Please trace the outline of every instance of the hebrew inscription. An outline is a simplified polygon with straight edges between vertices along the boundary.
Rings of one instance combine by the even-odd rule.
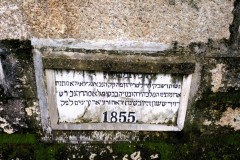
[[[142,74],[120,73],[90,72],[88,71],[58,70],[55,73],[55,91],[58,116],[58,123],[116,123],[157,124],[176,123],[177,115],[180,104],[182,85],[182,77],[178,78],[172,75],[154,74]]]

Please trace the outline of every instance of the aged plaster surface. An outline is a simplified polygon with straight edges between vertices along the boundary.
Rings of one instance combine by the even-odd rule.
[[[212,80],[211,84],[213,85],[211,89],[213,92],[217,92],[219,88],[223,86],[222,82],[223,76],[224,71],[225,73],[225,64],[224,64],[220,63],[222,64],[218,64],[215,66],[217,67],[209,71],[212,73]]]
[[[229,127],[234,128],[235,132],[236,130],[240,130],[240,108],[232,109],[234,108],[228,107],[226,111],[224,112],[223,113],[221,119],[219,120],[220,121],[215,123],[218,125],[225,126]]]
[[[69,38],[85,40],[97,40],[101,39],[110,40],[120,40],[157,42],[167,44],[177,41],[182,44],[199,41],[206,42],[209,38],[214,39],[229,38],[229,25],[232,21],[233,0],[175,0],[175,3],[169,3],[169,0],[129,1],[111,0],[74,1],[60,0],[62,1],[50,0],[41,1],[31,0],[26,1],[22,0],[0,0],[0,27],[1,39],[12,38],[38,38],[61,39]]]

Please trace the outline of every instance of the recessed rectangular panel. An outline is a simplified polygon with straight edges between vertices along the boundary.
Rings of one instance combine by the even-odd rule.
[[[178,115],[181,101],[183,97],[181,94],[184,89],[183,87],[184,76],[177,76],[169,74],[152,74],[109,72],[81,71],[70,70],[46,70],[49,107],[50,114],[55,116],[50,117],[53,129],[85,130],[102,130],[150,130],[178,130],[177,123],[179,119]],[[186,105],[183,110],[185,111]]]

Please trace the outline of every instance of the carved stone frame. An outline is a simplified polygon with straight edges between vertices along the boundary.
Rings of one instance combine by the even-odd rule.
[[[183,78],[181,95],[180,104],[177,117],[177,121],[176,125],[145,124],[130,124],[108,123],[82,123],[78,124],[64,123],[58,123],[58,114],[56,102],[55,89],[55,80],[54,69],[69,69],[73,70],[76,69],[80,70],[84,70],[88,69],[101,71],[105,70],[109,70],[123,72],[130,70],[135,73],[139,72],[132,69],[131,65],[138,65],[141,67],[143,62],[135,61],[136,56],[138,60],[138,56],[131,55],[133,60],[129,62],[131,64],[124,67],[117,70],[114,67],[114,65],[121,65],[121,61],[114,62],[114,58],[108,61],[107,62],[108,56],[106,56],[95,54],[90,54],[74,57],[72,53],[69,53],[70,57],[64,57],[68,63],[69,62],[74,62],[74,65],[71,63],[64,64],[63,62],[57,63],[59,61],[63,61],[62,56],[67,56],[61,52],[55,52],[50,55],[48,53],[44,53],[37,49],[34,49],[33,53],[34,55],[34,61],[36,78],[39,103],[41,115],[41,119],[43,130],[47,131],[56,130],[117,130],[140,131],[180,131],[183,129],[187,108],[189,96],[192,77],[194,70],[195,63],[191,61],[186,63],[185,60],[175,61],[173,64],[172,61],[165,57],[159,59],[159,57],[155,57],[157,60],[156,64],[151,62],[152,58],[146,59],[145,57],[144,63],[151,63],[152,72],[158,73],[162,73],[161,67],[168,73],[172,73],[174,68],[180,72],[184,75]],[[178,68],[179,64],[184,65],[191,66],[189,67],[185,67],[189,69],[184,71]],[[119,55],[114,55],[113,57],[119,58]],[[143,70],[143,72],[147,73],[147,69]],[[99,62],[104,61],[104,64]],[[125,57],[122,58],[126,61]],[[166,68],[167,65],[170,68]],[[184,61],[185,63],[181,63]]]

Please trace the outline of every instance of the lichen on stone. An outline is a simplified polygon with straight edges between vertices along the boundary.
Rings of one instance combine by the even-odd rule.
[[[221,118],[217,123],[216,121],[216,125],[219,125],[223,127],[225,126],[226,127],[230,127],[234,129],[235,131],[240,130],[240,108],[232,109],[234,108],[228,107],[226,111],[224,112],[223,113]]]
[[[12,127],[9,123],[8,121],[7,123],[7,120],[1,117],[0,118],[0,132],[2,128],[4,130],[2,131],[8,134],[10,134],[14,133],[14,129]]]
[[[212,80],[211,84],[213,85],[211,89],[213,92],[217,92],[219,88],[223,86],[222,82],[224,71],[225,73],[225,64],[224,64],[220,63],[222,64],[218,64],[215,66],[217,67],[209,71],[212,73]]]

